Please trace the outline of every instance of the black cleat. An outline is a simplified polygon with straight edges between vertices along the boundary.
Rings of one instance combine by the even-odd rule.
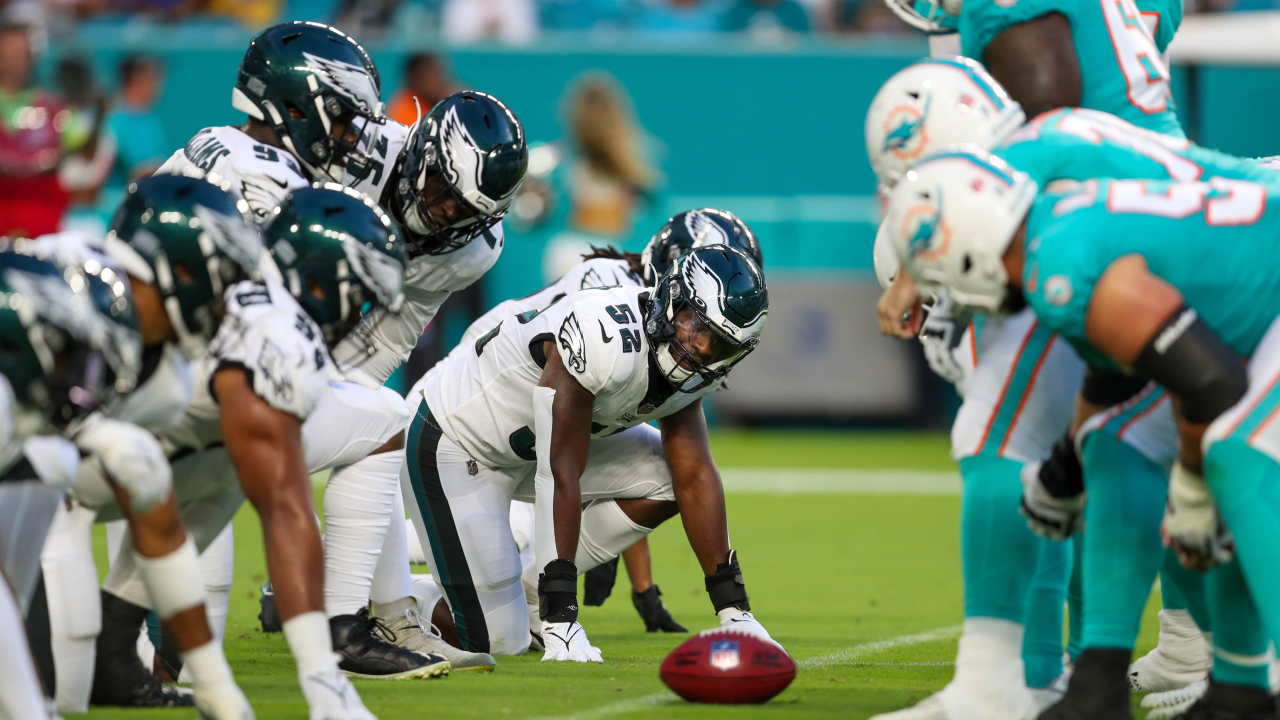
[[[661,594],[658,586],[654,585],[642,593],[632,592],[633,603],[645,624],[647,632],[654,633],[659,631],[673,633],[688,633],[687,629],[674,620],[660,598]]]
[[[605,600],[610,596],[616,581],[619,560],[617,556],[610,561],[591,569],[584,574],[584,581],[583,604],[589,606],[602,606]]]
[[[258,616],[262,631],[266,633],[275,633],[282,632],[282,625],[275,602],[272,583],[268,582],[260,588],[260,612]]]
[[[379,619],[370,617],[367,607],[352,615],[342,615],[329,618],[334,649],[340,654],[339,668],[349,676],[371,679],[389,679],[432,678],[448,675],[451,668],[449,661],[441,656],[433,654],[425,655],[394,644],[395,636]]]
[[[102,591],[102,630],[96,642],[95,672],[90,704],[100,706],[147,707],[189,707],[194,705],[193,696],[189,691],[164,685],[158,677],[144,666],[137,654],[136,643],[148,610],[130,603],[106,591]]]
[[[1274,698],[1265,690],[1256,687],[1219,683],[1210,679],[1208,690],[1200,699],[1182,714],[1177,716],[1176,720],[1277,720],[1277,710]]]
[[[1087,649],[1082,651],[1076,663],[1066,691],[1062,699],[1042,712],[1036,720],[1133,720],[1130,702],[1129,680],[1127,675],[1132,652],[1126,649]]]

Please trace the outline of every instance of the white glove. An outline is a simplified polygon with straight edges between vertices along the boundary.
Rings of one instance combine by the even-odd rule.
[[[22,453],[30,464],[40,480],[46,484],[67,492],[73,488],[77,478],[80,461],[80,452],[71,441],[56,435],[34,435],[27,438],[22,445]]]
[[[743,631],[774,644],[781,648],[780,644],[773,640],[761,623],[748,611],[744,611],[735,607],[729,607],[718,612],[721,629],[733,629]]]
[[[1024,490],[1019,511],[1027,520],[1028,528],[1037,535],[1054,540],[1065,540],[1075,533],[1083,531],[1085,523],[1083,513],[1088,495],[1084,492],[1068,498],[1056,498],[1050,494],[1041,481],[1040,475],[1042,462],[1023,464],[1020,475]]]
[[[73,439],[82,450],[92,454],[101,465],[105,474],[128,493],[132,511],[145,512],[157,504],[166,500],[172,491],[172,471],[159,440],[147,431],[135,425],[96,415],[89,418]]]
[[[582,626],[578,622],[564,623],[553,623],[542,621],[542,637],[545,647],[544,655],[541,661],[563,661],[603,663],[600,650],[591,645]]]
[[[922,325],[919,336],[929,367],[939,376],[954,384],[960,384],[964,379],[965,371],[955,358],[953,351],[959,344],[969,319],[956,317],[954,305],[947,294],[942,293],[933,304]]]
[[[1183,565],[1189,569],[1204,571],[1228,562],[1234,557],[1234,539],[1224,524],[1203,477],[1193,473],[1180,463],[1175,463],[1171,474],[1165,515],[1161,527],[1161,535],[1165,546],[1174,549]]]

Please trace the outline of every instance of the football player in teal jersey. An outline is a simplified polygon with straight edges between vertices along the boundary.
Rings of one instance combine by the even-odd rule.
[[[1067,108],[1044,114],[1020,129],[1009,133],[1006,113],[988,105],[957,70],[957,59],[924,59],[891,79],[873,101],[867,124],[867,142],[873,166],[885,178],[901,177],[910,158],[926,156],[949,144],[971,140],[1025,169],[1042,186],[1056,180],[1104,176],[1185,180],[1220,177],[1275,183],[1276,174],[1260,165],[1193,145],[1188,141],[1139,128],[1106,113]],[[1148,393],[1087,426],[1079,441],[1090,480],[1090,545],[1100,548],[1099,560],[1089,566],[1093,581],[1084,583],[1091,615],[1084,620],[1085,646],[1133,648],[1139,618],[1161,553],[1154,534],[1176,438],[1165,393]],[[1039,533],[1059,539],[1071,534],[1084,506],[1081,464],[1076,457],[1076,430],[1086,418],[1137,393],[1146,383],[1093,369],[1087,375],[1079,417],[1040,470],[1039,482],[1028,484],[1023,510]],[[1235,660],[1256,656],[1259,636],[1249,629],[1257,624],[1248,608],[1220,608],[1225,619],[1216,623],[1220,675]],[[1174,561],[1163,576],[1164,599],[1202,598],[1192,605],[1202,626],[1209,627],[1199,576],[1188,576]],[[1157,651],[1135,664],[1135,673],[1181,684],[1142,689],[1173,689],[1200,679],[1208,665],[1191,664],[1180,674],[1154,665],[1153,656],[1180,670],[1179,656],[1170,651],[1173,660]],[[1134,529],[1105,519],[1118,517],[1112,508],[1133,503],[1136,496],[1144,499],[1151,511],[1145,545],[1128,541]],[[1209,660],[1197,626],[1187,617],[1191,658]],[[1266,679],[1263,666],[1239,671],[1261,685]],[[1162,650],[1168,635],[1166,628],[1178,615],[1162,612]],[[988,92],[994,97],[1004,96],[997,85]]]
[[[938,154],[914,166],[894,191],[886,221],[889,235],[908,273],[927,287],[945,287],[955,301],[984,314],[1030,305],[1041,322],[1067,339],[1092,366],[1146,377],[1172,394],[1180,441],[1160,533],[1188,568],[1213,571],[1209,576],[1208,601],[1246,605],[1251,596],[1273,641],[1280,636],[1280,580],[1273,571],[1280,556],[1277,490],[1266,480],[1280,476],[1280,438],[1270,422],[1280,398],[1275,392],[1275,375],[1280,362],[1280,330],[1271,328],[1280,312],[1280,275],[1272,259],[1280,214],[1265,211],[1280,200],[1280,187],[1219,177],[1184,183],[1148,180],[1090,180],[1037,196],[1037,182],[999,159],[976,149]],[[1050,708],[1041,718],[1131,718],[1123,672],[1130,649],[1097,647],[1086,666],[1083,654],[1071,684],[1089,685],[1089,693]],[[1258,684],[1254,667],[1216,666],[1207,693],[1184,717],[1203,718],[1274,718],[1276,712],[1264,678]],[[1134,512],[1147,512],[1147,503],[1139,502]]]

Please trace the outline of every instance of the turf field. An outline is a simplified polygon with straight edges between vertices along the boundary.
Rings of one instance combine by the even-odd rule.
[[[935,473],[953,470],[945,434],[798,432],[721,432],[713,437],[713,450],[727,477],[730,526],[758,617],[798,662],[799,674],[790,688],[765,706],[732,708],[686,704],[667,691],[658,678],[660,660],[687,636],[647,634],[631,604],[625,575],[604,607],[583,609],[581,619],[592,640],[603,652],[605,665],[543,664],[537,654],[501,659],[494,674],[458,673],[440,681],[356,682],[367,705],[383,720],[432,717],[493,719],[498,718],[863,718],[909,704],[940,688],[950,679],[962,609],[958,538],[958,481]],[[307,718],[284,639],[258,630],[258,588],[265,580],[260,530],[255,512],[246,506],[235,520],[237,566],[225,646],[232,665],[260,720]],[[674,617],[695,631],[716,625],[699,570],[677,519],[651,534],[655,578]],[[124,711],[94,710],[91,718],[191,718],[191,710]],[[894,493],[892,470],[924,471],[900,479],[911,494]],[[1148,621],[1138,650],[1143,653],[1155,643],[1154,624]]]

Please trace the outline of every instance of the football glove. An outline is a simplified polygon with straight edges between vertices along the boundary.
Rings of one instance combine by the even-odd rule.
[[[954,305],[946,293],[941,293],[930,309],[921,327],[919,337],[929,366],[937,375],[954,384],[961,385],[965,376],[965,370],[956,360],[953,351],[960,343],[965,329],[968,324],[968,318],[957,316]]]
[[[759,621],[755,619],[751,612],[734,607],[722,609],[718,614],[721,628],[730,629],[730,628],[747,632],[756,637],[774,644],[781,648],[780,644],[773,640],[767,631]]]
[[[1028,521],[1028,526],[1035,534],[1054,540],[1064,540],[1084,528],[1083,512],[1086,502],[1082,469],[1071,437],[1063,437],[1053,446],[1050,456],[1042,463],[1029,463],[1022,467],[1021,478],[1024,490],[1019,511]]]
[[[96,415],[90,417],[73,439],[78,447],[94,456],[101,465],[108,478],[126,490],[129,496],[131,511],[144,512],[168,498],[172,490],[172,470],[160,442],[149,432],[135,425]]]
[[[581,624],[576,622],[557,623],[542,621],[542,638],[545,648],[542,661],[562,661],[603,663],[600,650],[591,645]]]
[[[1234,557],[1234,539],[1224,524],[1203,477],[1191,472],[1180,463],[1176,463],[1171,474],[1165,514],[1161,527],[1161,536],[1165,546],[1175,550],[1182,564],[1189,569],[1204,571],[1228,562]]]

